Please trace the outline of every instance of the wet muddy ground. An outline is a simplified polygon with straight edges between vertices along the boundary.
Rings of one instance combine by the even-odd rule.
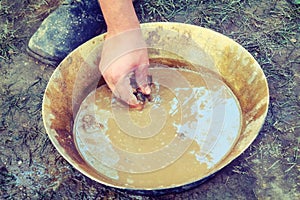
[[[28,56],[25,50],[28,40],[45,17],[59,4],[59,0],[37,1],[26,0],[16,1],[0,0],[0,38],[1,42],[0,57],[0,106],[1,110],[0,129],[0,199],[300,199],[300,155],[299,151],[300,135],[300,54],[300,5],[291,4],[296,1],[276,0],[265,1],[235,0],[207,1],[163,0],[154,1],[146,0],[141,0],[135,5],[141,22],[162,21],[175,21],[198,25],[215,30],[232,38],[246,48],[259,62],[268,80],[270,92],[270,105],[266,121],[256,140],[243,154],[209,180],[195,188],[191,190],[176,194],[170,194],[157,197],[132,195],[122,191],[116,191],[93,181],[76,170],[63,159],[50,142],[44,129],[41,114],[41,109],[43,93],[54,68],[39,62]]]

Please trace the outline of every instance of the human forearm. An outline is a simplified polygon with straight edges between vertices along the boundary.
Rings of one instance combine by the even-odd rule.
[[[129,75],[133,72],[138,86],[142,93],[150,95],[151,89],[148,84],[147,79],[149,63],[147,48],[142,33],[138,19],[133,6],[132,0],[99,0],[103,15],[107,25],[107,33],[101,56],[101,60],[99,64],[99,68],[107,84],[115,96],[128,104],[132,107],[141,108],[141,104],[134,95],[132,85],[130,85]]]
[[[134,9],[133,5],[132,0],[99,0],[103,15],[107,25],[107,31],[109,36],[112,36],[128,30],[140,28],[139,22]]]

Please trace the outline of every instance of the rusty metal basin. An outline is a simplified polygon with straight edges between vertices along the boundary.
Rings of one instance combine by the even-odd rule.
[[[131,180],[140,178],[145,179],[168,179],[159,173],[153,174],[146,172],[144,177],[140,172],[131,174],[129,170],[122,173],[123,178],[130,181],[126,184],[103,173],[86,160],[89,155],[84,155],[78,147],[73,128],[75,119],[81,104],[88,95],[98,87],[105,84],[98,70],[98,65],[105,34],[98,36],[83,44],[66,57],[53,73],[48,84],[44,96],[42,109],[44,126],[51,141],[62,156],[75,168],[88,177],[102,184],[116,188],[127,190],[142,194],[161,194],[169,192],[176,192],[196,186],[238,157],[251,144],[258,134],[264,122],[267,112],[269,101],[269,93],[266,78],[258,63],[243,47],[227,37],[211,30],[196,26],[178,23],[148,23],[142,25],[143,34],[149,49],[150,62],[187,69],[202,74],[209,74],[224,83],[236,98],[239,104],[240,120],[238,132],[227,150],[214,165],[199,173],[192,179],[180,182],[173,183],[169,180],[164,186],[160,183],[147,185],[136,184]],[[181,170],[187,170],[188,165],[184,165]]]

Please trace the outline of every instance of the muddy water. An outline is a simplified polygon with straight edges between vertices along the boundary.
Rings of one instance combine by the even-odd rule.
[[[154,86],[152,90],[152,100],[146,103],[145,108],[141,111],[130,109],[115,99],[106,85],[100,87],[88,95],[83,102],[75,119],[74,134],[78,150],[87,163],[94,168],[101,174],[111,179],[111,185],[115,182],[125,187],[136,188],[151,188],[168,187],[176,185],[180,185],[200,179],[207,175],[230,151],[239,135],[241,124],[241,117],[239,104],[232,92],[222,81],[215,76],[201,74],[187,70],[171,68],[154,68],[149,70],[153,78]]]

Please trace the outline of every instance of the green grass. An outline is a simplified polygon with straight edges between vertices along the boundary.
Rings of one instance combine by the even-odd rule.
[[[6,23],[2,25],[2,30],[0,30],[0,60],[2,59],[7,60],[10,56],[12,54],[15,52],[17,43],[18,43],[18,40],[15,34],[16,34],[16,30],[15,32],[11,27],[14,25],[12,23],[6,22]]]
[[[49,14],[60,4],[60,0],[36,1],[21,0],[13,3],[7,0],[1,0],[0,3],[0,61],[2,60],[6,61],[10,60],[11,56],[19,52],[21,46],[27,38],[23,36],[25,29],[29,29],[32,23],[43,20]],[[16,23],[22,19],[26,19],[23,21],[27,21],[27,24],[23,23],[23,24]]]
[[[3,1],[0,1],[0,18],[1,22],[0,37],[0,60],[4,59],[5,60],[9,58],[9,55],[13,53],[15,49],[17,41],[16,33],[16,32],[13,28],[13,20],[9,19],[10,10],[11,6],[8,5],[7,2]]]
[[[224,191],[229,191],[222,182],[223,176],[227,183],[237,183],[237,187],[228,184],[230,190],[234,190],[237,195],[245,195],[245,192],[254,192],[258,199],[275,197],[283,199],[291,199],[299,192],[299,182],[296,178],[299,173],[300,141],[299,135],[300,125],[299,97],[299,72],[300,59],[299,54],[300,46],[300,6],[295,4],[300,0],[272,0],[268,1],[250,0],[208,0],[204,1],[196,0],[139,0],[135,5],[139,18],[142,22],[163,21],[179,21],[213,29],[230,37],[246,48],[258,61],[267,77],[270,90],[270,106],[266,121],[254,143],[237,159],[205,186],[199,189],[197,193],[188,193],[199,199],[206,199],[205,194],[215,190],[216,198],[224,197]],[[41,164],[41,160],[46,161],[53,169],[57,169],[57,161],[54,166],[49,158],[41,159],[42,156],[50,152],[55,154],[54,150],[46,150],[52,148],[44,133],[39,114],[41,107],[42,90],[45,86],[48,79],[43,82],[37,79],[23,87],[18,86],[20,74],[12,73],[14,66],[4,64],[3,71],[7,70],[9,75],[3,76],[1,96],[4,123],[0,125],[0,134],[15,135],[3,146],[7,149],[11,148],[20,151],[20,145],[14,145],[19,141],[30,146],[23,145],[24,150],[33,149],[32,159]],[[31,36],[23,30],[32,29],[31,24],[38,25],[58,4],[59,0],[22,0],[18,1],[0,0],[0,59],[9,60],[15,53],[22,52],[20,46],[25,47],[24,41]],[[41,184],[45,184],[50,190],[38,195],[42,198],[43,195],[54,194],[68,194],[70,199],[72,194],[68,192],[68,180],[58,179],[59,181],[51,183],[41,180]],[[8,184],[14,184],[13,173],[0,173],[0,180]],[[8,195],[15,198],[21,196],[20,190],[12,185],[7,190]],[[97,196],[88,190],[92,187],[96,190],[97,185],[89,183],[82,185],[84,192],[91,197]],[[19,123],[18,113],[26,114],[28,125]],[[77,173],[68,172],[69,179],[85,178]],[[36,193],[36,188],[26,187],[27,194]],[[255,184],[250,186],[242,180],[255,179]],[[62,177],[62,173],[57,173],[53,178]],[[8,155],[11,160],[16,155],[12,153]],[[25,158],[25,154],[16,154]],[[239,192],[239,187],[246,191]],[[285,192],[289,197],[283,198]],[[7,167],[14,168],[13,164]],[[22,38],[22,33],[27,38]],[[39,70],[38,65],[35,70]],[[47,74],[43,70],[42,74]],[[29,79],[25,75],[24,79]],[[64,166],[68,164],[58,164]]]

